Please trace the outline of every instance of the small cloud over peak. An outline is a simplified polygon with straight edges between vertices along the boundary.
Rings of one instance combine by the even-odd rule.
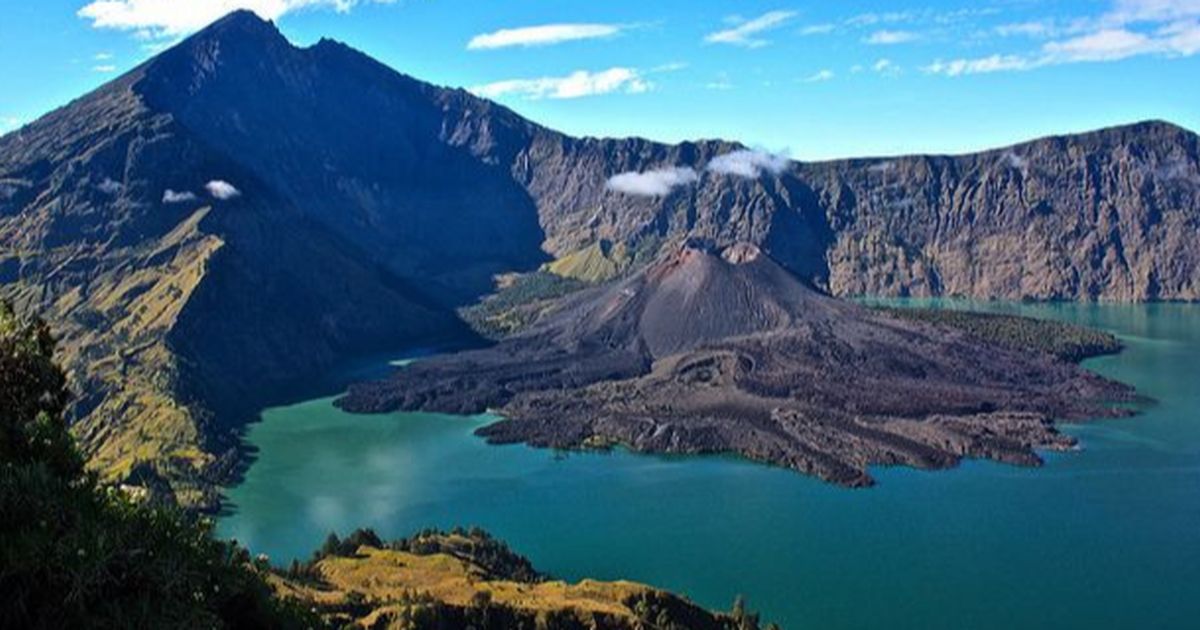
[[[205,186],[206,191],[214,198],[220,200],[229,200],[240,196],[241,192],[234,186],[228,182],[223,180],[213,180],[208,182]]]
[[[737,18],[730,21],[737,23],[730,28],[708,34],[703,40],[707,43],[718,43],[753,48],[763,47],[771,42],[757,35],[780,27],[795,17],[796,13],[792,11],[777,10],[768,12],[754,19],[744,20]]]
[[[665,196],[678,187],[694,183],[699,180],[699,176],[693,168],[677,166],[651,170],[642,172],[632,171],[612,176],[607,181],[606,186],[608,190],[628,195],[650,197],[660,197]]]
[[[777,175],[783,172],[790,164],[790,160],[785,156],[758,150],[742,149],[718,156],[709,161],[706,167],[708,171],[724,175],[730,175],[748,178],[756,178],[765,173]]]
[[[100,52],[93,55],[93,61],[106,61],[110,60],[114,58],[113,54],[109,52]]]
[[[587,23],[560,23],[516,28],[502,29],[489,33],[476,35],[467,44],[467,50],[485,50],[512,47],[531,47],[552,45],[570,41],[611,37],[618,34],[627,27],[615,24]]]
[[[115,65],[109,64],[100,64],[92,67],[92,70],[95,72],[104,74],[116,72],[117,68]]]

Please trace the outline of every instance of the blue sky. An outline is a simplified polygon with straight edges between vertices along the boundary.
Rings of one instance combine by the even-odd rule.
[[[0,132],[8,131],[118,75],[229,9],[246,6],[275,21],[292,41],[305,46],[324,36],[344,41],[401,71],[438,84],[469,87],[541,123],[577,135],[641,135],[666,142],[719,136],[804,159],[924,152],[961,152],[1005,144],[1049,133],[1069,132],[1157,117],[1200,131],[1200,0],[1046,0],[754,1],[380,0],[5,0],[0,28]]]

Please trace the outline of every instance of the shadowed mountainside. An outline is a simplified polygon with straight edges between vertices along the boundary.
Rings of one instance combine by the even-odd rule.
[[[453,310],[491,290],[494,274],[540,267],[597,282],[627,272],[694,236],[720,246],[752,242],[796,275],[836,294],[961,295],[980,297],[1143,300],[1200,298],[1197,136],[1158,121],[1041,141],[974,155],[787,164],[779,171],[744,177],[705,171],[712,158],[742,148],[722,140],[665,145],[641,139],[572,138],[539,126],[488,100],[414,80],[336,41],[295,48],[270,24],[245,11],[235,12],[96,91],[0,139],[0,296],[47,314],[59,335],[73,387],[81,394],[75,429],[94,466],[111,478],[162,477],[180,502],[213,506],[212,486],[235,465],[236,430],[270,393],[364,351],[468,334]],[[673,166],[693,167],[699,180],[658,198],[620,194],[605,185],[616,174]]]

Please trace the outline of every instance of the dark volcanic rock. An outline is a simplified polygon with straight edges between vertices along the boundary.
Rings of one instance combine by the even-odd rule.
[[[804,284],[752,245],[738,244],[719,252],[691,243],[620,282],[573,296],[537,326],[490,348],[434,358],[400,369],[388,380],[353,386],[337,404],[351,411],[422,410],[475,413],[496,407],[507,419],[479,431],[494,442],[523,442],[562,449],[617,442],[639,451],[692,453],[735,452],[848,485],[869,485],[868,464],[947,467],[966,455],[1024,464],[1038,463],[1034,447],[1064,448],[1073,442],[1056,432],[1050,420],[1121,414],[1106,403],[1132,398],[1132,391],[1046,354],[1001,348],[953,330],[895,318],[823,295]]]

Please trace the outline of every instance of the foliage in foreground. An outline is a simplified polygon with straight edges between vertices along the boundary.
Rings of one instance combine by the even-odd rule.
[[[310,627],[318,622],[296,605],[273,597],[262,568],[253,564],[245,550],[213,538],[207,521],[190,520],[176,510],[135,502],[123,492],[100,486],[93,474],[86,473],[62,414],[69,398],[62,372],[52,361],[54,342],[43,321],[19,319],[9,306],[0,303],[0,540],[0,591],[5,599],[0,609],[0,628],[110,627],[115,628],[271,628]]]

